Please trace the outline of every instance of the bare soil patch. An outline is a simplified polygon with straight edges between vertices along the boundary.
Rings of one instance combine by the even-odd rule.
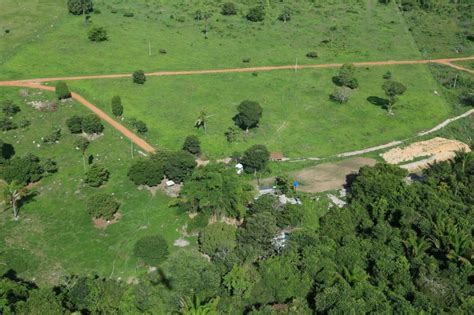
[[[376,160],[369,158],[360,157],[351,159],[330,163],[325,163],[312,167],[290,173],[289,176],[300,183],[298,191],[314,193],[343,188],[346,183],[347,176],[356,173],[363,166],[372,166],[376,164]]]
[[[114,224],[118,222],[122,216],[119,212],[115,213],[113,219],[111,220],[107,220],[103,218],[94,218],[93,221],[95,227],[99,229],[106,229],[108,225]]]
[[[468,145],[462,142],[455,140],[447,139],[439,137],[428,140],[414,143],[404,148],[397,147],[386,152],[381,155],[387,163],[393,164],[397,164],[410,161],[422,157],[427,157],[432,162],[437,161],[441,161],[453,158],[456,151],[463,151],[470,152],[470,149]]]

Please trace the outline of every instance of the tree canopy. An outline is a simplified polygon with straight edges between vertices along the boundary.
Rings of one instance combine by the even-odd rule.
[[[262,115],[263,110],[259,103],[254,101],[245,100],[240,103],[237,108],[238,112],[239,112],[233,119],[236,125],[243,129],[247,131],[251,128],[257,127]]]

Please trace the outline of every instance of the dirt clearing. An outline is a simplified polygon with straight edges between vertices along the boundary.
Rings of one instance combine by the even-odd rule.
[[[347,176],[357,172],[361,167],[367,165],[372,166],[376,164],[376,160],[369,158],[358,157],[360,158],[350,159],[332,163],[325,163],[312,167],[290,173],[290,178],[300,182],[299,191],[313,193],[342,188],[346,181]]]
[[[414,143],[404,148],[397,147],[386,152],[381,155],[387,163],[393,164],[397,164],[414,160],[419,158],[426,157],[432,162],[437,161],[442,161],[453,158],[456,151],[465,151],[469,153],[470,149],[468,145],[459,141],[437,137],[432,139]]]

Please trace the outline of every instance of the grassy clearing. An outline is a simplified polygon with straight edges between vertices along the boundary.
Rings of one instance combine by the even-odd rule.
[[[473,16],[474,4],[467,1],[462,4],[449,4],[440,2],[438,8],[427,11],[425,10],[413,10],[409,12],[405,12],[404,16],[415,41],[424,58],[443,58],[447,56],[470,56],[474,55],[474,42],[467,40],[467,35],[472,34],[473,26]]]
[[[61,276],[72,273],[108,275],[125,279],[143,272],[132,253],[134,244],[142,236],[156,233],[161,234],[169,241],[171,250],[175,249],[171,243],[179,237],[176,228],[183,225],[186,220],[185,215],[178,215],[175,209],[167,206],[170,199],[159,192],[153,197],[146,190],[140,191],[128,180],[126,173],[131,162],[130,144],[111,128],[106,126],[104,136],[92,142],[87,154],[93,154],[96,161],[109,169],[111,177],[108,183],[103,187],[95,189],[87,187],[82,183],[83,173],[82,161],[80,152],[74,149],[74,142],[78,136],[70,135],[64,123],[66,118],[74,114],[85,114],[90,112],[78,104],[73,102],[60,105],[57,111],[50,113],[40,112],[25,104],[18,94],[18,89],[2,88],[0,92],[0,99],[10,98],[15,100],[22,110],[18,115],[31,120],[31,126],[26,130],[9,131],[1,135],[1,139],[14,145],[18,157],[30,152],[42,158],[50,157],[58,162],[59,172],[42,180],[35,188],[38,193],[33,202],[25,204],[22,208],[20,222],[13,222],[10,210],[0,215],[0,234],[2,258],[6,257],[8,264],[27,264],[20,275],[27,278],[35,278],[40,282],[56,283]],[[119,211],[124,215],[119,222],[108,227],[105,231],[95,228],[85,209],[85,201],[95,192],[114,193],[122,205]],[[49,134],[52,128],[59,125],[63,128],[63,135],[59,144],[37,146],[43,136]],[[52,98],[43,91],[41,95],[34,95],[33,98]]]
[[[29,44],[40,41],[45,34],[54,29],[56,23],[66,16],[65,4],[66,0],[29,0],[25,1],[11,0],[2,0],[0,3],[0,65],[6,62],[6,60],[16,52],[24,48]]]
[[[110,114],[110,100],[114,94],[122,97],[127,118],[134,117],[145,121],[149,128],[147,140],[158,148],[178,149],[187,135],[196,133],[200,136],[204,153],[209,157],[224,157],[235,151],[242,151],[253,144],[264,143],[273,151],[281,151],[289,157],[325,156],[385,143],[393,140],[406,138],[421,130],[428,129],[450,115],[452,109],[443,98],[433,94],[437,87],[425,65],[359,68],[356,75],[359,79],[360,87],[347,104],[339,104],[329,100],[329,95],[335,87],[330,78],[337,73],[337,69],[290,71],[263,72],[254,77],[251,73],[149,78],[144,86],[135,85],[129,79],[71,82],[70,86]],[[262,105],[264,112],[260,127],[250,135],[246,141],[228,144],[223,133],[234,123],[231,119],[236,113],[236,106],[244,99],[256,100]],[[405,84],[409,90],[401,97],[395,116],[388,115],[385,109],[368,101],[370,96],[385,97],[381,88],[383,82],[382,75],[388,70],[392,72],[393,78]],[[194,129],[194,123],[203,108],[211,115],[207,133]]]
[[[172,69],[197,69],[294,64],[298,58],[298,64],[396,59],[414,59],[421,58],[402,19],[394,5],[381,5],[374,1],[351,3],[330,3],[301,1],[288,4],[275,1],[268,1],[266,20],[262,23],[252,23],[243,18],[249,7],[256,4],[239,5],[239,14],[229,17],[221,16],[219,4],[206,8],[198,2],[168,0],[164,1],[122,0],[111,3],[107,1],[94,1],[101,13],[92,15],[92,24],[84,26],[82,17],[66,15],[50,30],[35,41],[24,47],[0,69],[0,78],[11,78],[44,77],[48,76],[130,72],[140,68],[148,71]],[[87,39],[87,31],[94,26],[102,26],[107,29],[110,41],[94,44]],[[209,21],[209,30],[207,40],[202,32],[205,22],[193,19],[197,9],[211,10],[213,14]],[[284,23],[276,20],[282,9],[290,4],[294,12],[291,21]],[[320,57],[316,59],[307,58],[306,54],[311,51],[317,51]],[[134,12],[134,17],[123,17],[124,12]],[[250,58],[250,63],[242,63],[243,58]],[[168,53],[160,54],[159,49],[165,49]],[[149,44],[153,53],[149,56]]]

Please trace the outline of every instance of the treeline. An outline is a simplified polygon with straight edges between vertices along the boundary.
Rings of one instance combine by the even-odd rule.
[[[407,181],[407,172],[395,166],[383,164],[362,168],[351,184],[347,207],[333,208],[321,219],[319,228],[310,228],[304,223],[306,210],[318,204],[302,196],[303,204],[282,204],[276,196],[267,195],[256,200],[249,198],[243,185],[215,175],[226,171],[212,165],[206,170],[198,169],[193,176],[194,181],[202,178],[209,184],[214,181],[217,193],[216,204],[228,199],[233,202],[219,206],[236,214],[245,208],[246,215],[242,225],[231,225],[221,222],[208,225],[200,229],[199,250],[182,250],[169,254],[165,247],[160,252],[158,270],[147,274],[133,284],[97,277],[70,277],[54,288],[38,288],[35,284],[18,279],[13,271],[6,272],[0,283],[0,312],[24,314],[39,313],[43,310],[51,314],[78,312],[85,314],[104,313],[137,313],[158,314],[174,311],[189,314],[199,311],[210,314],[257,314],[364,313],[446,313],[467,314],[473,311],[473,280],[474,244],[472,236],[474,223],[474,153],[459,153],[453,161],[436,164],[424,172],[422,177],[414,182]],[[212,195],[203,195],[194,202],[187,198],[186,209],[193,206],[203,208]],[[280,180],[277,190],[288,192],[286,184]],[[232,196],[226,197],[227,190],[219,188],[231,186]],[[202,191],[195,185],[189,191]]]

